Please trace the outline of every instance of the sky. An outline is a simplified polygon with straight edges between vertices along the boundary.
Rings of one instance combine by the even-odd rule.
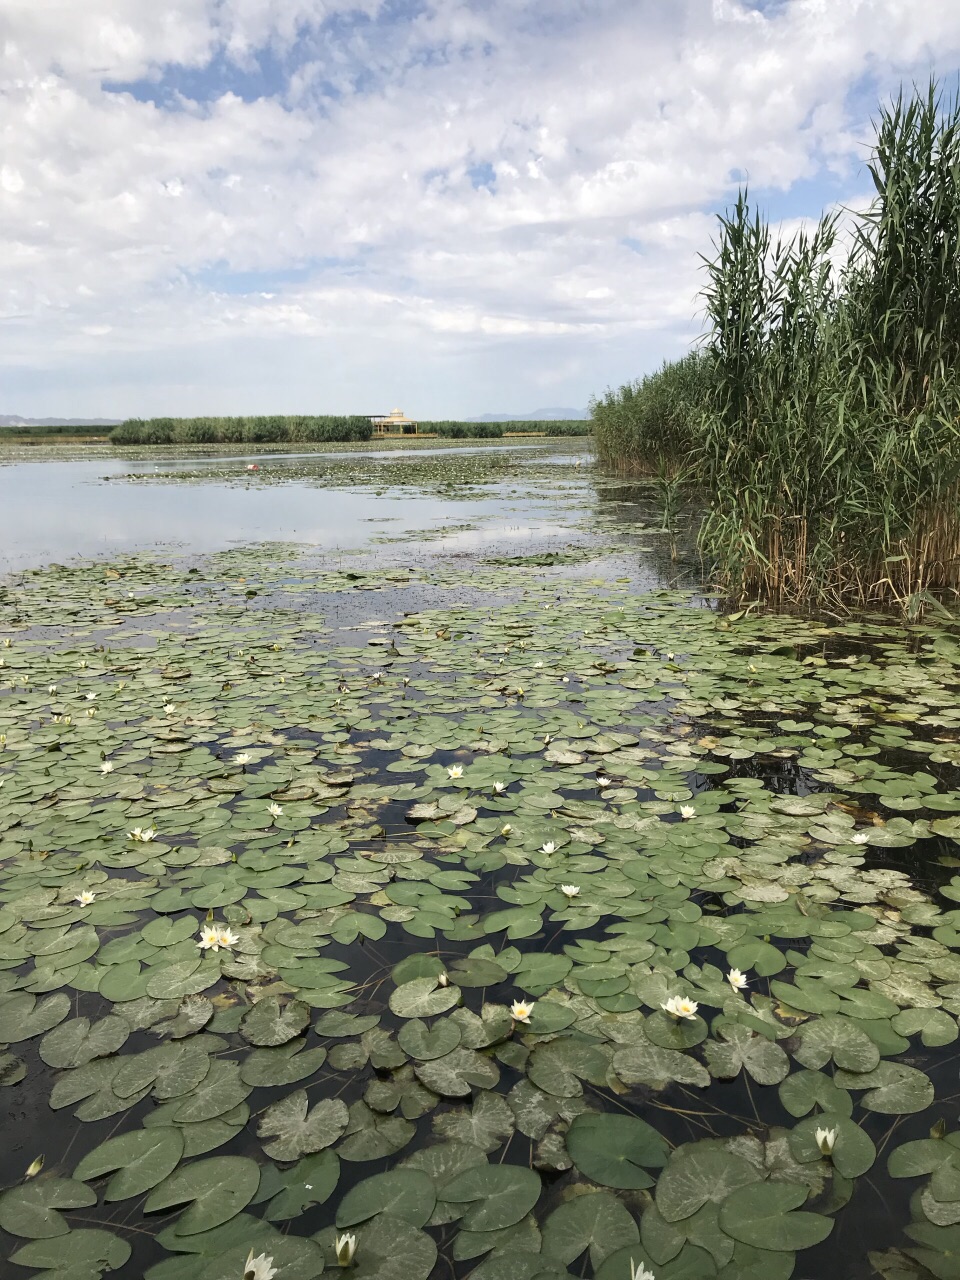
[[[702,331],[699,291],[717,220],[744,182],[772,220],[792,227],[830,206],[862,207],[871,189],[865,167],[876,106],[900,87],[937,75],[954,87],[960,62],[960,4],[955,0],[87,0],[4,0],[0,10],[0,414],[118,417],[220,413],[376,413],[398,406],[422,419],[575,407],[682,354]]]

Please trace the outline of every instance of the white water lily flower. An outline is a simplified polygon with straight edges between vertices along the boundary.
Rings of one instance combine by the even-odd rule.
[[[86,713],[87,717],[92,717],[96,715],[96,708],[87,708]]]
[[[462,777],[464,770],[462,765],[448,766],[446,770],[450,779],[458,779]]]
[[[512,833],[512,826],[509,824],[505,824],[501,829],[500,834],[505,837]]]
[[[571,900],[579,895],[581,891],[579,886],[570,884],[561,884],[560,889],[561,893],[566,897]]]
[[[371,679],[379,683],[384,677],[384,672],[380,671],[377,671],[372,673]]]
[[[153,840],[157,833],[155,829],[149,828],[136,827],[127,833],[130,838],[138,842],[149,842]]]
[[[78,667],[81,669],[85,669],[88,665],[86,660],[80,660],[78,663]]]
[[[556,843],[552,841],[547,841],[540,847],[540,852],[546,855],[549,855],[555,852],[556,848]]]
[[[103,774],[108,774],[114,771],[115,766],[113,762],[109,761],[105,761],[100,764],[100,769]]]
[[[96,897],[96,893],[88,890],[83,890],[72,899],[84,907],[93,903]]]
[[[661,1003],[661,1007],[667,1014],[676,1019],[684,1019],[693,1020],[697,1015],[698,1003],[686,997],[674,996]]]
[[[544,745],[549,745],[552,740],[552,735],[548,734],[543,737],[542,741],[543,741]]]
[[[600,789],[604,789],[610,786],[613,780],[604,775],[599,775],[596,779],[596,784]]]
[[[515,1021],[529,1023],[531,1014],[534,1006],[535,1001],[514,1001],[511,1006],[510,1012]]]
[[[252,756],[248,753],[242,752],[235,755],[234,762],[240,766],[244,766],[250,763]]]
[[[268,813],[275,818],[283,815],[283,807],[275,802],[270,804],[267,808]]]
[[[244,1265],[243,1280],[272,1280],[279,1270],[273,1266],[273,1257],[262,1253],[255,1257],[251,1247]]]
[[[174,712],[176,708],[176,704],[169,702],[163,705],[163,710],[166,714],[170,715]]]
[[[449,984],[449,975],[445,972],[441,972],[437,977],[437,982],[440,987],[447,987]]]
[[[696,809],[690,805],[681,805],[680,810],[679,811],[682,819],[690,819],[696,816]]]
[[[501,794],[507,789],[506,784],[500,781],[493,782],[493,789],[496,794]]]
[[[636,1267],[632,1258],[630,1260],[630,1280],[656,1280],[655,1273],[647,1269],[642,1263]]]
[[[239,936],[230,927],[218,927],[218,940],[219,946],[228,949],[236,945],[240,941]]]
[[[48,686],[47,692],[50,694],[53,694],[57,692],[58,685],[52,684]]]
[[[42,1169],[44,1162],[44,1156],[40,1155],[33,1160],[25,1172],[24,1176],[24,1180],[28,1180],[36,1176]]]
[[[740,991],[746,988],[748,984],[745,974],[737,968],[731,968],[727,975],[727,980],[734,991]]]
[[[338,1265],[343,1268],[350,1266],[355,1256],[357,1245],[357,1236],[350,1234],[344,1234],[337,1237],[334,1245]]]
[[[851,843],[858,844],[864,844],[868,842],[870,836],[865,832],[856,832],[850,837]]]
[[[202,926],[200,932],[200,938],[197,945],[200,949],[218,951],[221,945],[220,936],[220,930],[218,926]]]
[[[815,1138],[819,1149],[822,1155],[827,1156],[833,1152],[838,1130],[834,1129],[828,1129],[818,1128],[815,1134]]]
[[[96,699],[98,695],[96,692],[90,692],[85,695],[86,701],[92,701]]]

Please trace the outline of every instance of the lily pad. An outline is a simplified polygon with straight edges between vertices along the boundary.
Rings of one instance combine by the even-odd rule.
[[[437,1199],[437,1194],[433,1182],[424,1172],[411,1168],[373,1175],[353,1187],[341,1201],[337,1211],[337,1228],[352,1228],[382,1212],[400,1219],[415,1227],[423,1227],[429,1221]]]
[[[440,1014],[454,1007],[460,1000],[460,990],[456,985],[438,986],[435,978],[428,976],[414,979],[396,988],[389,1001],[391,1011],[401,1018],[419,1019]]]
[[[33,1238],[46,1238],[68,1234],[69,1228],[67,1221],[58,1210],[89,1207],[97,1202],[96,1193],[82,1181],[46,1175],[4,1191],[0,1199],[0,1227],[11,1234]]]
[[[299,1090],[286,1096],[266,1109],[258,1122],[258,1135],[262,1138],[266,1137],[274,1139],[264,1145],[265,1153],[275,1159],[293,1160],[302,1155],[317,1152],[335,1143],[347,1126],[348,1114],[346,1105],[339,1099],[323,1099],[310,1109],[306,1090]]]
[[[720,1225],[725,1232],[742,1243],[769,1250],[785,1252],[797,1251],[818,1244],[830,1234],[834,1225],[832,1219],[815,1213],[795,1211],[807,1201],[808,1191],[806,1187],[770,1181],[754,1183],[734,1190],[724,1201],[720,1210]]]
[[[136,1196],[155,1187],[176,1169],[183,1155],[184,1139],[180,1131],[171,1125],[155,1129],[142,1129],[108,1139],[83,1158],[74,1171],[75,1178],[86,1181],[99,1177],[108,1172],[116,1171],[106,1187],[105,1200],[109,1202]]]
[[[635,1116],[604,1114],[581,1114],[574,1119],[567,1133],[566,1145],[574,1164],[582,1174],[603,1186],[628,1189],[641,1189],[654,1185],[654,1179],[646,1170],[663,1168],[670,1150],[662,1136],[646,1122]]]
[[[179,1169],[154,1188],[145,1202],[144,1211],[150,1213],[189,1203],[177,1222],[177,1234],[189,1235],[208,1230],[230,1220],[253,1199],[260,1181],[260,1169],[254,1160],[238,1156],[220,1156],[198,1161]]]
[[[466,1170],[439,1190],[444,1201],[467,1206],[463,1214],[462,1226],[471,1231],[491,1231],[514,1225],[530,1212],[539,1199],[541,1192],[540,1176],[536,1172],[514,1165],[480,1165]]]

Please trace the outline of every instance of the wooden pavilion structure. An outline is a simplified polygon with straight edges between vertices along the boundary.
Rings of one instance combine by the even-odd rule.
[[[400,409],[393,409],[389,414],[371,416],[371,422],[374,428],[374,433],[379,436],[396,434],[411,435],[418,435],[418,423],[414,420],[407,418]]]

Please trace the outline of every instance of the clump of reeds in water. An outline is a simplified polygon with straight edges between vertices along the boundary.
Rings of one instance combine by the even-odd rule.
[[[604,396],[591,402],[590,409],[598,461],[623,473],[654,476],[665,474],[672,477],[689,463],[690,453],[699,437],[709,374],[709,360],[705,354],[694,350],[677,361],[667,362],[656,372],[616,389],[608,389]]]
[[[898,602],[910,612],[933,598],[955,598],[960,588],[960,103],[944,102],[933,83],[928,90],[881,110],[870,171],[878,194],[872,208],[855,218],[852,245],[841,255],[836,219],[824,218],[813,233],[775,243],[765,222],[750,208],[745,193],[722,223],[704,294],[709,322],[705,406],[696,443],[697,473],[712,504],[701,531],[701,545],[729,589],[782,603],[833,605]]]

